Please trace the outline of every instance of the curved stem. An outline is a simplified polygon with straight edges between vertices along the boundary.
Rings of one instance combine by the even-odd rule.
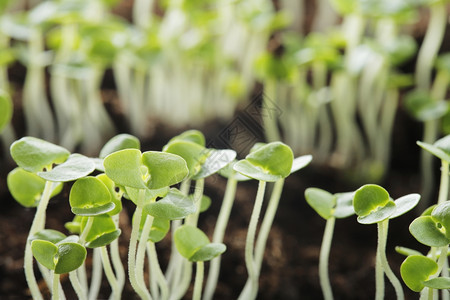
[[[156,277],[156,280],[159,286],[161,292],[160,299],[164,300],[168,299],[169,295],[169,290],[167,282],[161,269],[158,261],[155,243],[148,241],[147,244],[147,250],[149,259],[151,274],[152,274],[151,278]]]
[[[80,236],[79,239],[79,243],[82,245],[84,245],[86,241],[86,238],[88,234],[92,227],[94,219],[94,217],[88,217],[88,219],[83,231]]]
[[[140,222],[142,215],[142,207],[145,195],[145,189],[139,190],[139,195],[135,211],[132,225],[132,229],[129,248],[128,259],[128,270],[130,282],[133,288],[140,297],[148,300],[152,299],[149,293],[146,288],[141,286],[137,280],[136,267],[136,251],[139,232]]]
[[[195,213],[192,214],[186,217],[186,224],[191,225],[196,227],[197,225],[200,212],[201,204],[204,188],[204,178],[196,180],[195,188],[193,198],[197,208]]]
[[[58,300],[60,299],[59,292],[59,280],[60,276],[61,275],[53,273],[52,290],[52,300]]]
[[[192,299],[195,300],[200,300],[201,298],[202,287],[204,275],[204,262],[202,261],[198,261],[196,264],[196,273],[194,287],[193,295]]]
[[[125,274],[120,255],[118,239],[115,239],[111,244],[110,248],[111,258],[114,270],[116,275],[117,283],[118,288],[117,289],[118,294],[121,295],[122,293],[125,281]]]
[[[254,259],[254,244],[255,238],[258,222],[262,207],[264,197],[266,182],[264,181],[259,181],[259,184],[255,202],[252,213],[247,233],[245,251],[245,262],[247,270],[250,283],[250,287],[248,290],[244,288],[239,297],[239,299],[255,299],[257,294],[258,286],[258,279],[257,272]]]
[[[144,265],[146,249],[147,242],[151,229],[153,223],[154,217],[150,215],[146,215],[144,226],[142,230],[141,235],[138,246],[136,258],[136,276],[140,286],[145,287],[144,272]]]
[[[229,178],[227,184],[221,208],[218,216],[217,221],[213,235],[212,241],[215,243],[221,243],[223,239],[228,222],[235,197],[237,185],[237,180],[233,177],[234,171],[232,171],[233,173]],[[206,284],[204,293],[203,298],[206,300],[210,300],[213,298],[214,292],[216,288],[219,275],[220,271],[220,267],[221,257],[219,256],[211,260]]]
[[[320,284],[322,289],[323,295],[325,300],[333,300],[333,295],[329,277],[328,268],[329,255],[330,251],[333,234],[335,223],[335,219],[336,218],[332,217],[327,220],[323,238],[320,252],[319,269]]]
[[[102,266],[100,249],[98,248],[94,248],[93,250],[92,267],[91,275],[91,279],[88,298],[90,299],[88,300],[94,300],[98,299],[98,295],[100,290],[102,279]],[[80,271],[83,270],[83,277],[87,280],[86,275],[85,268],[83,264],[79,269]],[[85,284],[86,290],[87,288],[87,282]]]
[[[378,224],[378,246],[377,250],[383,270],[386,275],[390,281],[394,288],[396,293],[397,299],[402,300],[404,299],[404,295],[401,283],[395,275],[391,269],[388,263],[385,250],[386,250],[386,246],[388,229],[389,219],[386,219]]]
[[[79,300],[85,300],[87,299],[86,290],[83,291],[83,289],[78,278],[76,270],[75,271],[69,272],[69,278],[73,288]]]
[[[121,299],[121,295],[119,291],[119,287],[118,287],[116,278],[112,269],[112,268],[107,250],[106,246],[101,246],[103,247],[100,247],[102,263],[105,274],[108,281],[110,285],[112,292],[110,299],[120,300]]]
[[[24,270],[27,283],[31,293],[33,299],[43,299],[41,294],[34,274],[33,267],[33,256],[31,248],[31,244],[28,239],[41,230],[45,228],[46,211],[50,198],[53,187],[53,182],[47,181],[35,214],[28,236],[25,248],[24,261]]]

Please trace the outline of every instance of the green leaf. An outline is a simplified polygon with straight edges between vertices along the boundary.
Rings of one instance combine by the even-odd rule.
[[[37,175],[49,181],[58,182],[66,182],[75,180],[80,178],[86,176],[91,173],[95,170],[95,165],[93,161],[85,156],[78,154],[72,154],[66,161],[60,164],[51,170],[44,172],[38,172]]]
[[[427,91],[420,90],[416,90],[411,92],[407,95],[404,103],[406,108],[413,117],[420,121],[426,121],[439,119],[447,113],[449,109],[449,105],[446,101],[433,99]]]
[[[123,193],[123,190],[119,187],[105,174],[100,174],[95,177],[97,178],[103,182],[103,183],[108,189],[110,193],[111,199],[115,206],[114,209],[108,212],[108,215],[112,216],[120,213],[122,209],[122,201],[121,201]]]
[[[296,172],[301,169],[307,166],[312,160],[312,155],[303,155],[305,156],[301,156],[294,159],[290,173],[292,173]]]
[[[282,178],[282,176],[280,175],[267,174],[265,170],[264,170],[260,167],[254,165],[250,162],[244,159],[237,162],[234,166],[234,170],[245,176],[258,180],[263,181],[271,182],[275,182]]]
[[[90,248],[94,248],[108,245],[113,241],[120,236],[121,232],[120,230],[116,228],[116,225],[110,216],[106,214],[90,217],[84,217],[81,222],[81,230],[84,230],[88,220],[88,218],[93,218],[93,223],[89,231],[86,236],[86,247]]]
[[[100,158],[104,158],[110,154],[115,152],[118,151],[126,149],[140,149],[140,143],[139,139],[132,135],[128,134],[119,134],[109,140],[103,147],[100,152],[99,156]]]
[[[170,220],[159,218],[154,218],[149,236],[149,240],[155,243],[156,243],[162,240],[167,234],[170,229]]]
[[[396,209],[396,205],[390,198],[388,193],[385,189],[378,185],[371,184],[367,184],[358,189],[355,193],[353,201],[353,204],[355,212],[358,216],[358,222],[364,224],[371,224],[375,223],[380,222],[390,217],[394,213]]]
[[[189,260],[194,262],[201,261],[208,261],[220,255],[226,251],[226,246],[222,243],[211,243],[204,246],[194,253]]]
[[[179,135],[174,137],[170,140],[168,144],[172,143],[171,142],[179,140],[192,142],[204,147],[205,145],[205,138],[203,134],[200,131],[196,130],[187,130]]]
[[[435,220],[440,223],[439,224],[443,226],[445,230],[444,231],[447,238],[448,239],[450,239],[450,201],[445,201],[445,202],[438,204],[433,210],[431,214],[434,220]]]
[[[409,229],[410,233],[421,243],[431,247],[440,247],[448,245],[450,241],[446,236],[441,225],[434,220],[432,216],[422,216],[417,218],[410,224]]]
[[[245,159],[246,160],[255,166],[260,167],[264,172],[268,174],[280,176],[283,178],[287,177],[291,172],[294,157],[292,151],[289,146],[280,142],[272,142],[261,147],[255,151],[248,154]]]
[[[236,156],[236,152],[233,150],[224,150],[208,149],[208,155],[206,159],[202,165],[200,171],[191,178],[195,180],[207,177],[217,172],[235,160]]]
[[[43,191],[45,187],[45,180],[33,173],[28,172],[21,168],[17,167],[8,174],[7,178],[7,182],[8,188],[11,194],[16,201],[23,206],[28,207],[35,207],[39,202]],[[58,194],[62,189],[62,184],[55,184],[52,192],[51,197]]]
[[[406,258],[402,264],[400,268],[401,277],[407,286],[412,290],[416,292],[420,292],[424,287],[424,283],[430,276],[437,272],[438,266],[436,262],[430,258],[424,256],[418,255],[411,255]]]
[[[80,234],[81,232],[81,222],[83,218],[82,216],[76,215],[75,215],[73,220],[70,222],[66,222],[64,226],[70,233],[75,234]]]
[[[354,192],[348,192],[344,193],[338,193],[334,195],[337,199],[336,201],[336,205],[334,213],[334,217],[337,218],[345,218],[347,217],[355,214],[353,203]]]
[[[38,232],[32,236],[27,240],[30,242],[36,240],[41,240],[48,241],[54,244],[55,244],[67,238],[67,236],[60,232],[56,230],[49,229],[45,229]]]
[[[52,166],[52,164],[58,164],[64,162],[69,157],[70,153],[67,149],[34,137],[23,137],[12,144],[10,148],[11,156],[19,166],[27,171],[35,173]]]
[[[396,209],[394,213],[388,218],[392,219],[402,215],[414,208],[418,203],[420,200],[421,196],[418,194],[410,194],[399,198],[394,201],[396,206]]]
[[[165,197],[170,190],[170,188],[169,187],[165,187],[160,189],[154,190],[145,190],[145,194],[143,203],[146,204],[159,197]],[[139,189],[137,189],[127,187],[125,188],[126,192],[127,193],[123,195],[126,196],[136,204],[137,204],[139,195]]]
[[[53,243],[49,241],[43,240],[33,240],[31,243],[31,248],[33,255],[38,262],[50,270],[54,270],[56,266],[56,262],[55,262],[58,251],[58,247]]]
[[[58,245],[57,261],[55,269],[55,274],[61,274],[68,273],[76,269],[82,265],[86,258],[87,251],[84,247],[77,243],[63,243]]]
[[[219,171],[218,173],[222,176],[229,179],[232,175],[236,181],[247,181],[253,179],[239,173],[234,170],[234,165],[238,162],[235,160],[220,170]]]
[[[336,197],[330,193],[324,190],[317,188],[309,188],[305,190],[305,196],[307,203],[323,218],[327,220],[328,219],[334,216],[334,210],[336,203]]]
[[[191,198],[183,194],[179,191],[175,189],[171,189],[167,195],[162,199],[158,201],[145,205],[144,210],[147,214],[154,216],[156,218],[161,218],[165,219],[172,220],[182,219],[196,211],[196,205]]]
[[[174,237],[175,245],[179,253],[184,257],[189,260],[194,256],[196,252],[202,248],[210,243],[208,237],[199,229],[193,226],[189,225],[183,225],[175,230]]]
[[[13,111],[13,105],[12,101],[10,97],[5,91],[1,90],[0,91],[0,132],[2,131],[5,126],[9,123],[12,117]]]
[[[209,209],[209,208],[211,204],[211,198],[205,195],[202,195],[200,207],[200,213],[204,212]]]
[[[110,191],[102,181],[96,177],[88,176],[77,180],[72,187],[69,196],[69,200],[73,214],[85,216],[92,216],[104,214],[114,209],[115,205],[112,201]]]
[[[189,173],[190,178],[194,177],[201,169],[202,164],[204,163],[207,158],[208,154],[208,150],[204,147],[198,144],[189,141],[181,140],[174,140],[165,146],[163,149],[164,152],[175,154],[181,156],[186,162]]]
[[[450,289],[450,278],[448,277],[436,277],[438,278],[433,278],[428,280],[424,282],[423,283],[424,286],[434,289]]]
[[[450,162],[450,152],[448,148],[448,142],[450,142],[450,134],[434,143],[433,145],[419,141],[417,141],[417,144],[424,149],[440,159],[446,161],[446,162]]]
[[[186,163],[183,158],[179,156],[174,154],[155,151],[148,151],[143,153],[142,158],[142,162],[148,169],[150,179],[147,185],[151,189],[158,189],[169,186],[173,185],[180,182],[187,176],[189,171]]]
[[[137,149],[125,149],[113,153],[107,156],[104,160],[105,174],[117,184],[123,186],[130,187],[138,189],[146,189],[146,180],[149,179],[144,180],[144,176],[148,173],[148,170],[142,170],[141,151]]]

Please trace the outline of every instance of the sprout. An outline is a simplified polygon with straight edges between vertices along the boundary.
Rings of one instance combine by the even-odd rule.
[[[420,199],[420,195],[416,194],[410,194],[393,201],[386,190],[380,186],[372,184],[368,184],[361,187],[355,192],[353,200],[353,205],[355,212],[358,216],[357,221],[362,224],[377,224],[378,232],[378,241],[376,259],[376,298],[381,299],[384,294],[384,273],[386,275],[394,287],[398,299],[404,299],[403,289],[400,282],[390,268],[387,260],[385,252],[388,230],[389,219],[395,218],[407,212],[416,206]]]
[[[323,218],[327,220],[320,253],[319,270],[320,283],[324,297],[324,299],[333,299],[333,296],[328,273],[328,262],[335,222],[335,218],[345,218],[354,214],[355,213],[352,204],[353,196],[353,192],[346,193],[334,194],[334,195],[324,190],[316,188],[309,188],[305,190],[305,198],[308,204]]]

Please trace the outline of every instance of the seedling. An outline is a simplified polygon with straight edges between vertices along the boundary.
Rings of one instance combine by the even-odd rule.
[[[174,236],[175,245],[182,256],[190,261],[195,262],[197,267],[196,272],[193,295],[192,299],[196,300],[200,300],[201,298],[204,268],[204,261],[208,261],[225,252],[226,246],[221,243],[211,243],[206,235],[199,229],[190,225],[184,225],[176,229]]]
[[[95,166],[92,160],[79,154],[72,154],[66,149],[48,142],[32,137],[25,137],[11,144],[10,152],[12,157],[21,169],[35,174],[46,181],[38,204],[36,213],[29,232],[29,238],[45,227],[45,221],[46,209],[51,196],[58,182],[63,182],[72,181],[85,176],[92,172]],[[31,249],[31,245],[28,241],[25,248],[24,268],[27,281],[33,298],[42,300],[42,296],[37,285],[32,266],[33,264],[33,258]],[[20,180],[25,180],[19,175],[27,176],[25,172],[17,171],[11,175],[10,186]],[[27,203],[32,202],[28,199]]]
[[[393,201],[386,190],[380,186],[372,184],[368,184],[363,186],[356,191],[353,200],[354,210],[358,217],[358,222],[362,224],[377,224],[378,234],[378,241],[376,259],[376,292],[375,299],[384,299],[384,273],[387,276],[394,288],[398,299],[404,299],[404,293],[400,282],[396,277],[389,266],[385,252],[388,230],[389,219],[392,219],[404,214],[416,206],[420,199],[420,195],[416,194],[410,194]]]
[[[319,265],[319,272],[320,282],[324,298],[324,299],[329,300],[333,299],[333,295],[328,272],[328,264],[329,256],[333,234],[335,221],[336,218],[345,218],[355,214],[352,204],[353,196],[354,192],[336,194],[332,194],[321,189],[315,188],[308,188],[305,192],[305,198],[309,205],[323,218],[327,220],[321,247]]]
[[[128,259],[129,271],[129,276],[133,287],[142,299],[152,299],[143,281],[143,264],[139,264],[136,269],[136,262],[142,259],[145,252],[140,251],[136,254],[140,223],[142,216],[142,211],[145,204],[155,201],[159,193],[154,190],[161,190],[168,189],[168,187],[179,182],[185,178],[188,173],[188,169],[184,160],[177,155],[167,153],[151,151],[142,153],[137,149],[125,149],[113,153],[107,156],[104,160],[105,174],[117,184],[125,187],[126,192],[136,204],[136,208],[133,219],[132,232],[130,242]],[[143,232],[150,232],[153,218],[147,217],[144,227]],[[141,239],[140,243],[145,244],[145,240]],[[145,246],[139,246],[140,249],[145,249]]]
[[[248,280],[243,290],[240,295],[239,299],[255,299],[258,291],[258,282],[261,265],[267,239],[278,205],[285,177],[307,165],[311,160],[312,156],[303,156],[296,159],[294,164],[294,159],[292,151],[288,146],[280,142],[275,142],[267,144],[256,144],[244,160],[239,160],[232,169],[248,177],[259,180],[258,188],[255,202],[251,216],[247,234],[245,250],[245,259],[248,275]],[[254,244],[255,240],[258,221],[261,211],[264,197],[266,182],[276,182],[272,194],[256,243],[256,249]]]

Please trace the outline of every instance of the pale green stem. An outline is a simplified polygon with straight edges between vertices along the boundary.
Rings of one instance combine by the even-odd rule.
[[[376,292],[375,290],[375,300],[383,300],[384,298],[384,292],[385,288],[384,275],[383,269],[381,263],[381,259],[379,254],[377,250],[376,256],[375,275]]]
[[[431,80],[432,66],[443,40],[447,21],[447,17],[446,1],[441,1],[435,3],[430,6],[430,19],[425,36],[418,54],[415,76],[416,82],[416,86],[420,89],[429,90],[431,85]]]
[[[118,290],[119,295],[123,294],[122,293],[125,281],[125,274],[123,265],[121,259],[119,249],[119,243],[118,239],[115,239],[111,244],[110,248],[111,258],[114,269],[116,275]]]
[[[202,261],[198,261],[196,264],[196,273],[194,287],[193,295],[192,299],[195,300],[199,300],[201,299],[202,287],[204,275],[204,262]]]
[[[448,200],[449,180],[449,164],[446,160],[441,160],[441,178],[439,192],[438,200],[438,204],[440,204]]]
[[[257,294],[258,282],[257,272],[254,259],[254,244],[257,227],[259,218],[261,211],[264,198],[265,189],[266,183],[265,181],[259,181],[259,184],[255,202],[251,216],[249,225],[247,233],[245,251],[245,262],[247,270],[250,283],[250,287],[247,291],[245,287],[238,298],[242,300],[247,299],[255,299]]]
[[[73,288],[79,300],[85,300],[87,299],[86,290],[83,290],[83,289],[78,278],[76,270],[69,272],[69,278]]]
[[[163,300],[164,300],[168,299],[169,295],[169,290],[167,282],[161,269],[158,261],[155,243],[154,243],[150,241],[147,244],[147,248],[148,254],[151,273],[152,274],[151,278],[154,278],[156,275],[156,280],[160,288],[161,294],[159,298]]]
[[[79,243],[84,246],[84,245],[86,242],[86,238],[90,230],[91,230],[94,219],[94,217],[88,217],[88,219],[84,229],[79,238]]]
[[[194,198],[194,202],[197,208],[196,207],[196,212],[186,217],[186,219],[185,223],[196,227],[197,225],[200,212],[202,196],[203,196],[204,186],[204,178],[196,180],[195,188],[193,198]]]
[[[60,299],[59,292],[59,282],[60,274],[53,273],[52,290],[52,300],[58,300]]]
[[[89,300],[95,300],[99,297],[98,296],[100,290],[102,278],[102,269],[101,256],[100,249],[98,248],[94,248],[93,251],[92,264],[91,283],[89,289]],[[80,271],[83,270],[83,275],[86,281],[87,281],[84,265],[82,265],[79,269]],[[87,283],[85,283],[86,285],[86,290],[87,288]]]
[[[422,199],[420,202],[421,210],[426,208],[430,202],[434,182],[434,178],[435,178],[432,165],[434,156],[428,152],[422,149],[421,154],[421,169],[422,195]],[[432,144],[436,141],[437,137],[438,128],[438,124],[437,120],[432,120],[424,122],[424,127],[423,142],[427,143]]]
[[[401,283],[390,268],[386,255],[386,248],[387,236],[388,232],[389,218],[377,224],[378,226],[378,242],[379,244],[376,252],[380,251],[379,254],[381,264],[384,272],[390,281],[393,286],[395,290],[396,296],[398,300],[404,300],[404,295]]]
[[[183,258],[182,259],[179,264],[183,267],[179,269],[181,270],[181,276],[170,297],[170,299],[181,299],[185,294],[190,285],[192,274],[192,263]]]
[[[27,283],[30,290],[31,295],[33,299],[38,300],[43,299],[41,294],[34,274],[33,267],[33,256],[31,248],[31,244],[28,239],[41,230],[45,228],[46,211],[50,198],[53,187],[53,182],[47,181],[45,185],[44,190],[42,194],[41,199],[38,205],[35,216],[32,223],[25,248],[24,261],[24,270]]]
[[[135,211],[133,220],[128,257],[128,267],[129,279],[132,286],[141,299],[145,299],[149,300],[152,299],[149,293],[145,287],[140,286],[136,276],[136,251],[139,232],[140,222],[142,215],[142,206],[144,201],[145,193],[145,189],[140,189],[137,204]]]
[[[280,140],[280,135],[279,130],[277,124],[277,108],[275,103],[277,100],[277,84],[275,80],[267,79],[265,86],[265,92],[263,96],[262,111],[262,116],[264,125],[265,133],[267,141],[272,142]]]
[[[327,220],[320,252],[319,266],[319,270],[320,284],[322,289],[323,295],[325,300],[333,300],[333,295],[329,277],[328,266],[329,257],[333,235],[334,228],[335,224],[335,217],[331,217]]]
[[[112,293],[110,299],[119,300],[121,299],[121,292],[120,288],[117,284],[117,280],[113,271],[112,268],[107,250],[106,246],[101,246],[103,247],[100,247],[102,263],[105,274],[108,281],[111,287]]]
[[[150,215],[147,215],[145,221],[144,226],[142,230],[141,235],[138,246],[136,258],[136,276],[140,286],[145,287],[144,272],[144,267],[146,248],[147,242],[151,229],[153,223],[154,217]]]
[[[221,208],[218,216],[216,225],[214,231],[212,241],[215,243],[222,243],[225,232],[229,219],[235,196],[236,192],[237,185],[237,181],[234,177],[234,170],[232,174],[228,179],[227,186],[225,192]],[[211,260],[206,284],[204,293],[203,298],[206,300],[212,300],[216,287],[220,271],[221,256],[219,256]]]

